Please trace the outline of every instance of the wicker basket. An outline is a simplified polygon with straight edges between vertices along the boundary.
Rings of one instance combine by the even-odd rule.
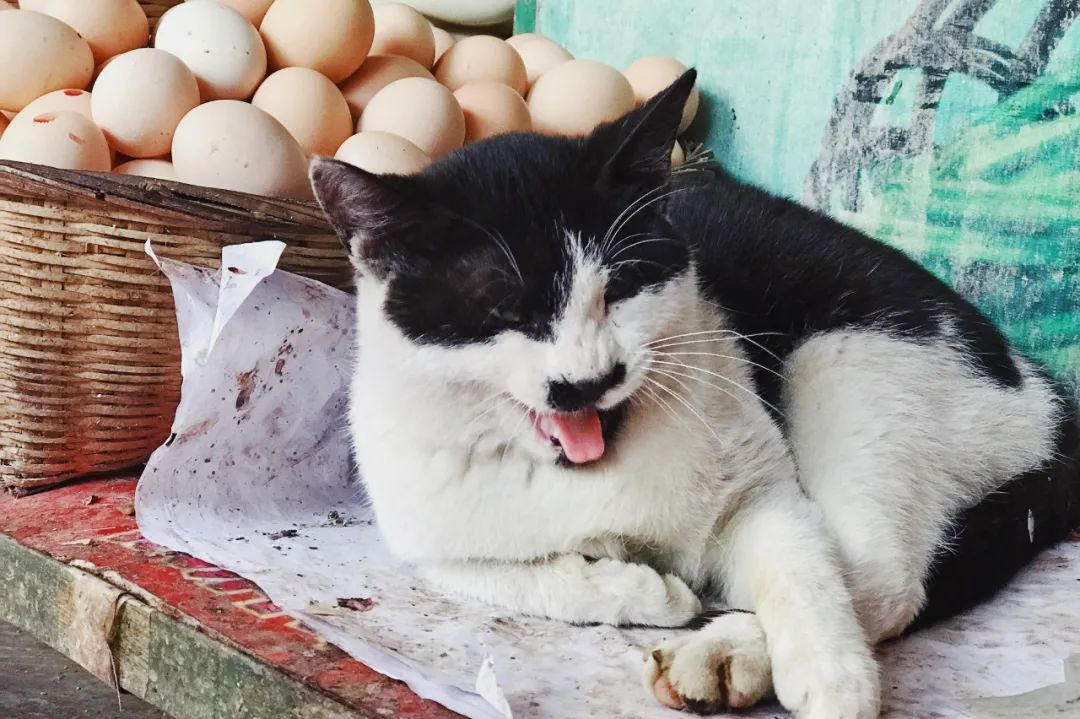
[[[289,244],[281,262],[282,268],[344,288],[352,276],[344,251],[313,204],[271,199],[128,176],[73,172],[16,163],[0,163],[0,481],[14,491],[31,491],[90,473],[109,471],[140,464],[167,437],[180,390],[179,352],[172,296],[168,282],[144,253],[144,242],[150,238],[158,255],[206,266],[218,267],[222,245],[276,238]]]

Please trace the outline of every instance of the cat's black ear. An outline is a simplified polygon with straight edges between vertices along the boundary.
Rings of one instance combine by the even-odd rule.
[[[606,159],[601,169],[600,180],[605,183],[649,186],[663,184],[671,170],[671,155],[678,132],[684,107],[693,89],[696,79],[696,70],[690,69],[642,106],[615,122],[598,128],[589,139],[599,152],[607,152]]]
[[[404,260],[415,238],[423,235],[421,227],[430,214],[408,177],[391,175],[377,175],[343,162],[317,156],[312,162],[309,172],[314,193],[330,224],[345,246],[354,265],[362,271],[384,280]]]

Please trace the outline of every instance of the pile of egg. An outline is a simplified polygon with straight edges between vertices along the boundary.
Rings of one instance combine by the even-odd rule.
[[[507,132],[533,130],[549,134],[583,135],[602,122],[615,119],[661,90],[686,69],[680,62],[666,57],[642,58],[621,73],[603,63],[578,59],[546,37],[528,33],[505,40],[480,34],[457,41],[407,5],[359,0],[187,0],[164,13],[151,40],[147,18],[137,0],[21,0],[18,10],[0,0],[0,158],[84,171],[113,171],[277,197],[310,198],[307,164],[312,155],[332,156],[376,173],[414,173],[466,143]],[[681,130],[690,124],[698,105],[696,89],[685,109]],[[676,144],[673,163],[682,161]]]

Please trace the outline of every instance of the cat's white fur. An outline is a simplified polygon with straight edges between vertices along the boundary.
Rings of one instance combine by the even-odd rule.
[[[1019,389],[1003,389],[979,375],[947,341],[914,343],[883,332],[832,332],[808,339],[786,361],[783,410],[791,427],[788,438],[752,394],[751,366],[724,322],[724,311],[702,301],[692,273],[657,290],[604,308],[605,272],[579,250],[570,301],[552,342],[541,343],[517,333],[503,333],[491,345],[451,348],[413,343],[382,315],[385,285],[370,277],[359,280],[359,351],[350,421],[364,480],[389,547],[443,589],[521,612],[570,621],[680,626],[702,609],[695,593],[709,583],[721,585],[727,602],[755,614],[725,615],[696,634],[683,633],[646,658],[645,685],[668,702],[743,697],[749,704],[771,689],[801,719],[835,719],[876,717],[879,691],[872,642],[899,633],[921,608],[926,569],[953,513],[1005,480],[1050,458],[1057,407],[1050,387],[1019,358],[1024,380]],[[600,402],[603,408],[630,396],[633,408],[615,445],[594,465],[564,469],[554,462],[557,450],[536,434],[525,408],[543,409],[551,378],[587,379],[606,373],[617,360],[628,365],[628,380]]]

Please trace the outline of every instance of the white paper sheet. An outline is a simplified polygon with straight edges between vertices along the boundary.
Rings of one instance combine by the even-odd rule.
[[[174,287],[183,355],[183,396],[170,440],[154,454],[140,481],[136,512],[143,535],[156,543],[200,557],[256,581],[272,600],[365,664],[406,683],[420,695],[477,719],[601,717],[671,718],[678,715],[659,707],[642,689],[637,679],[644,651],[673,631],[573,627],[452,600],[427,590],[411,571],[386,554],[352,468],[344,416],[353,327],[352,297],[322,284],[274,270],[284,245],[273,241],[225,248],[220,275],[177,262],[156,260]],[[1080,542],[1071,542],[1044,554],[1024,576],[992,604],[882,650],[886,704],[896,716],[966,717],[971,698],[1009,696],[1063,681],[1063,660],[1080,649]],[[738,716],[771,717],[783,713],[772,706]]]

